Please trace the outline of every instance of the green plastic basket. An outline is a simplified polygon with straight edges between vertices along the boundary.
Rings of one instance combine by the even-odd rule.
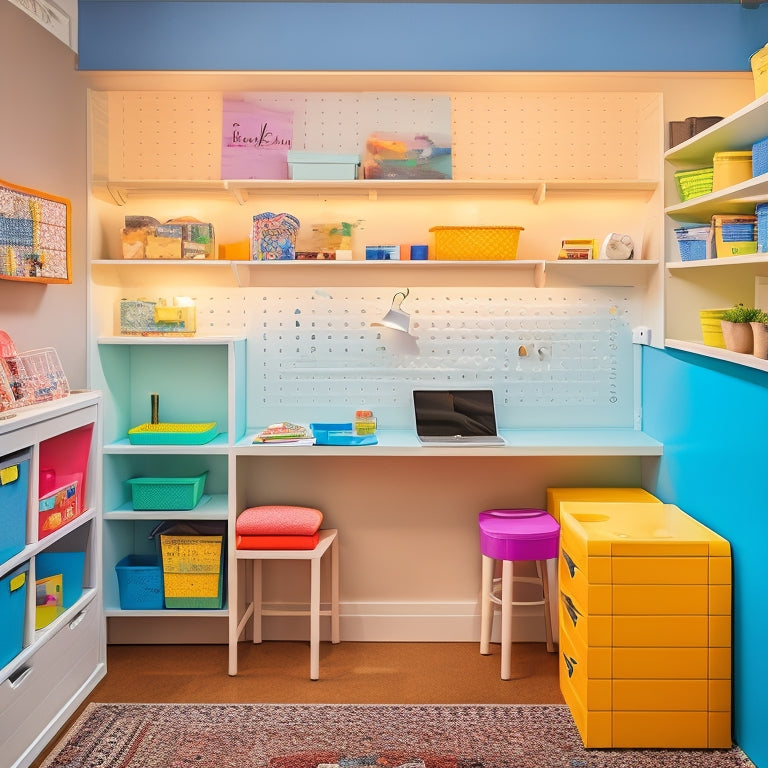
[[[685,201],[713,192],[714,167],[684,171],[679,171],[675,173],[675,179],[681,201]]]
[[[131,486],[133,510],[191,510],[199,503],[203,493],[206,478],[209,473],[205,472],[196,476],[185,478],[159,477],[140,477],[131,479],[126,482]]]

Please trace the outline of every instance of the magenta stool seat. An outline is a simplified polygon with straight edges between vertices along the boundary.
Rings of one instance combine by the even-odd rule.
[[[495,604],[501,606],[501,677],[506,680],[511,678],[512,620],[512,606],[517,605],[544,605],[544,613],[547,650],[554,653],[552,602],[550,598],[550,576],[548,572],[548,562],[555,563],[558,557],[560,525],[546,510],[528,508],[487,510],[479,513],[480,543],[482,562],[481,595],[481,630],[480,653],[486,655],[490,653],[490,641]],[[515,582],[526,582],[540,585],[543,595],[541,600],[513,601],[513,586]],[[514,576],[513,563],[532,560],[536,565],[536,576]],[[500,579],[495,575],[497,561],[502,563]]]

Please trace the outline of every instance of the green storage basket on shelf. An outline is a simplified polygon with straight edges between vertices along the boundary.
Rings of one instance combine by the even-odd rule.
[[[687,201],[694,198],[711,193],[713,189],[714,167],[675,172],[675,179],[678,191],[681,201]]]
[[[126,482],[131,486],[133,510],[192,510],[201,500],[207,475],[207,471],[201,474],[187,478],[173,477],[139,477],[130,479]]]

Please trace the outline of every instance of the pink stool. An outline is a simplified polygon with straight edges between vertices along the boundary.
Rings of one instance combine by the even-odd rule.
[[[480,654],[490,654],[490,641],[495,603],[501,607],[501,679],[508,680],[511,676],[512,605],[544,605],[547,650],[554,653],[551,607],[547,561],[558,558],[559,536],[560,526],[554,518],[543,509],[496,509],[483,511],[479,515],[480,541],[482,560],[481,595],[481,629]],[[512,600],[514,581],[540,584],[543,591],[543,600],[517,601]],[[513,576],[514,561],[535,561],[537,577]],[[500,579],[495,577],[496,561],[502,561],[502,575]]]

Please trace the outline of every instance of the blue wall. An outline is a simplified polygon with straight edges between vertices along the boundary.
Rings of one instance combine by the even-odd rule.
[[[645,348],[643,363],[643,429],[664,443],[664,454],[659,463],[655,484],[647,487],[666,503],[673,503],[730,541],[733,561],[734,709],[735,713],[734,738],[757,765],[768,766],[768,735],[766,731],[766,692],[768,688],[768,672],[762,640],[768,631],[768,617],[762,592],[768,534],[768,482],[765,447],[768,442],[768,373],[689,354]]]
[[[449,70],[484,71],[748,71],[750,55],[768,41],[768,6],[748,11],[735,4],[619,3],[615,4],[427,3],[175,2],[105,0],[79,0],[79,68],[91,70]]]
[[[737,3],[693,4],[655,3],[586,4],[378,3],[124,2],[118,0],[79,0],[79,68],[94,70],[200,70],[659,71],[749,71],[749,56],[768,42],[768,6],[746,11]],[[666,445],[650,490],[668,503],[675,503],[732,542],[734,570],[734,738],[757,765],[768,768],[768,729],[764,726],[768,675],[762,649],[767,624],[762,589],[764,551],[768,532],[766,467],[763,447],[768,437],[768,375],[696,356],[645,348],[643,360],[643,401],[645,429]]]

